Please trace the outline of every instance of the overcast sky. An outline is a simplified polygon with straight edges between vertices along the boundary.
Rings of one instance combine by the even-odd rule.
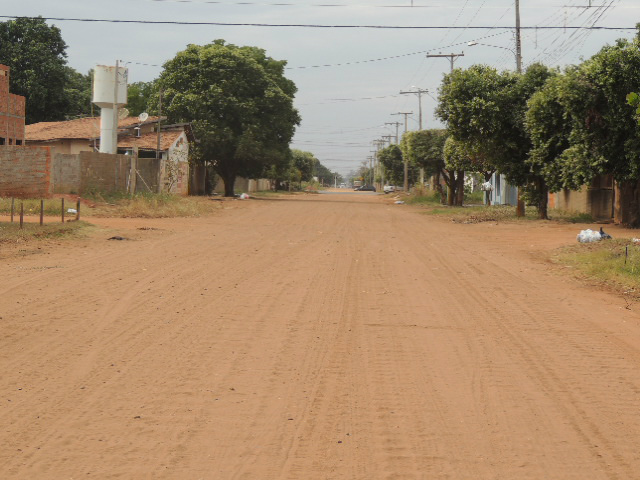
[[[418,95],[398,93],[418,88],[430,90],[422,97],[423,129],[441,126],[433,115],[439,83],[451,66],[447,58],[427,58],[426,53],[465,53],[455,63],[456,67],[466,68],[477,63],[485,63],[501,69],[515,69],[514,34],[512,27],[515,23],[514,0],[311,0],[217,1],[195,0],[25,0],[18,2],[3,1],[2,15],[116,20],[354,26],[416,27],[447,27],[443,28],[321,28],[207,25],[178,25],[103,23],[52,20],[48,22],[59,27],[68,46],[68,64],[83,73],[97,64],[115,64],[116,59],[128,63],[130,81],[148,81],[158,77],[163,63],[190,44],[205,44],[219,38],[231,43],[261,47],[274,59],[289,61],[286,74],[298,87],[296,104],[303,118],[292,147],[312,152],[329,168],[345,174],[359,166],[375,150],[372,142],[384,135],[396,135],[396,126],[384,124],[405,120],[398,112],[414,112],[409,118],[408,130],[418,129]],[[520,0],[522,27],[539,27],[522,30],[523,65],[539,61],[551,66],[575,64],[597,52],[603,45],[621,37],[633,38],[634,30],[575,30],[563,27],[588,26],[631,28],[639,21],[640,3],[636,0]]]

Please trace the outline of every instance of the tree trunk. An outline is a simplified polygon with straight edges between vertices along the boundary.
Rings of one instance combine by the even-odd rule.
[[[548,187],[545,180],[541,177],[537,177],[535,181],[538,198],[538,218],[542,220],[548,220],[548,198],[549,192]]]
[[[615,222],[635,228],[640,227],[640,183],[636,180],[634,181],[615,182],[615,196],[614,219]]]
[[[523,199],[522,200],[521,191],[522,189],[519,187],[517,187],[517,199],[516,216],[519,217],[524,217],[526,213],[525,208],[525,203]]]
[[[456,190],[457,184],[454,172],[452,172],[449,177],[449,182],[447,182],[448,189],[447,192],[447,205],[452,207],[455,203],[456,197]]]
[[[432,190],[438,191],[438,192],[442,193],[442,189],[440,177],[440,172],[438,171],[433,175],[433,179]]]
[[[464,200],[464,171],[460,169],[457,173],[456,184],[457,182],[456,193],[456,200],[455,204],[458,206],[463,206]]]
[[[234,187],[236,176],[234,175],[228,175],[224,176],[220,175],[224,183],[225,197],[234,197],[235,195],[234,191]]]

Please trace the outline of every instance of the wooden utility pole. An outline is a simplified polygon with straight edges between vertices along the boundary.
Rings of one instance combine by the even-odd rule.
[[[458,57],[464,56],[464,52],[457,54],[452,53],[450,54],[427,54],[427,58],[449,58],[450,62],[450,71],[453,72],[454,68],[454,64]]]
[[[399,143],[399,125],[401,125],[401,122],[385,122],[385,125],[394,125],[396,129],[395,140],[395,144],[398,145]]]
[[[518,73],[522,73],[521,37],[520,17],[519,4],[519,0],[515,0],[516,20],[516,69]],[[521,189],[519,186],[517,189],[517,200],[516,217],[525,217],[525,205],[521,195]]]
[[[403,157],[404,164],[403,179],[403,188],[405,192],[408,192],[408,159],[405,154]],[[404,133],[406,134],[408,130],[408,115],[412,115],[414,112],[398,112],[393,115],[404,115]]]

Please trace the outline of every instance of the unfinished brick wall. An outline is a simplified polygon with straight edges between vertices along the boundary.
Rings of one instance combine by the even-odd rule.
[[[0,64],[0,145],[24,145],[25,123],[25,97],[9,93],[9,67]]]
[[[29,198],[49,198],[52,192],[51,175],[51,156],[49,148],[43,147],[9,146],[0,146],[0,197]]]

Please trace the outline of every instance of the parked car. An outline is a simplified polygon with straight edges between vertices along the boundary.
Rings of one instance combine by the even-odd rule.
[[[392,193],[396,191],[396,187],[392,185],[385,185],[383,188],[383,190],[385,194],[390,193]]]
[[[362,191],[371,191],[376,192],[376,190],[375,186],[371,185],[364,185],[357,190]]]

